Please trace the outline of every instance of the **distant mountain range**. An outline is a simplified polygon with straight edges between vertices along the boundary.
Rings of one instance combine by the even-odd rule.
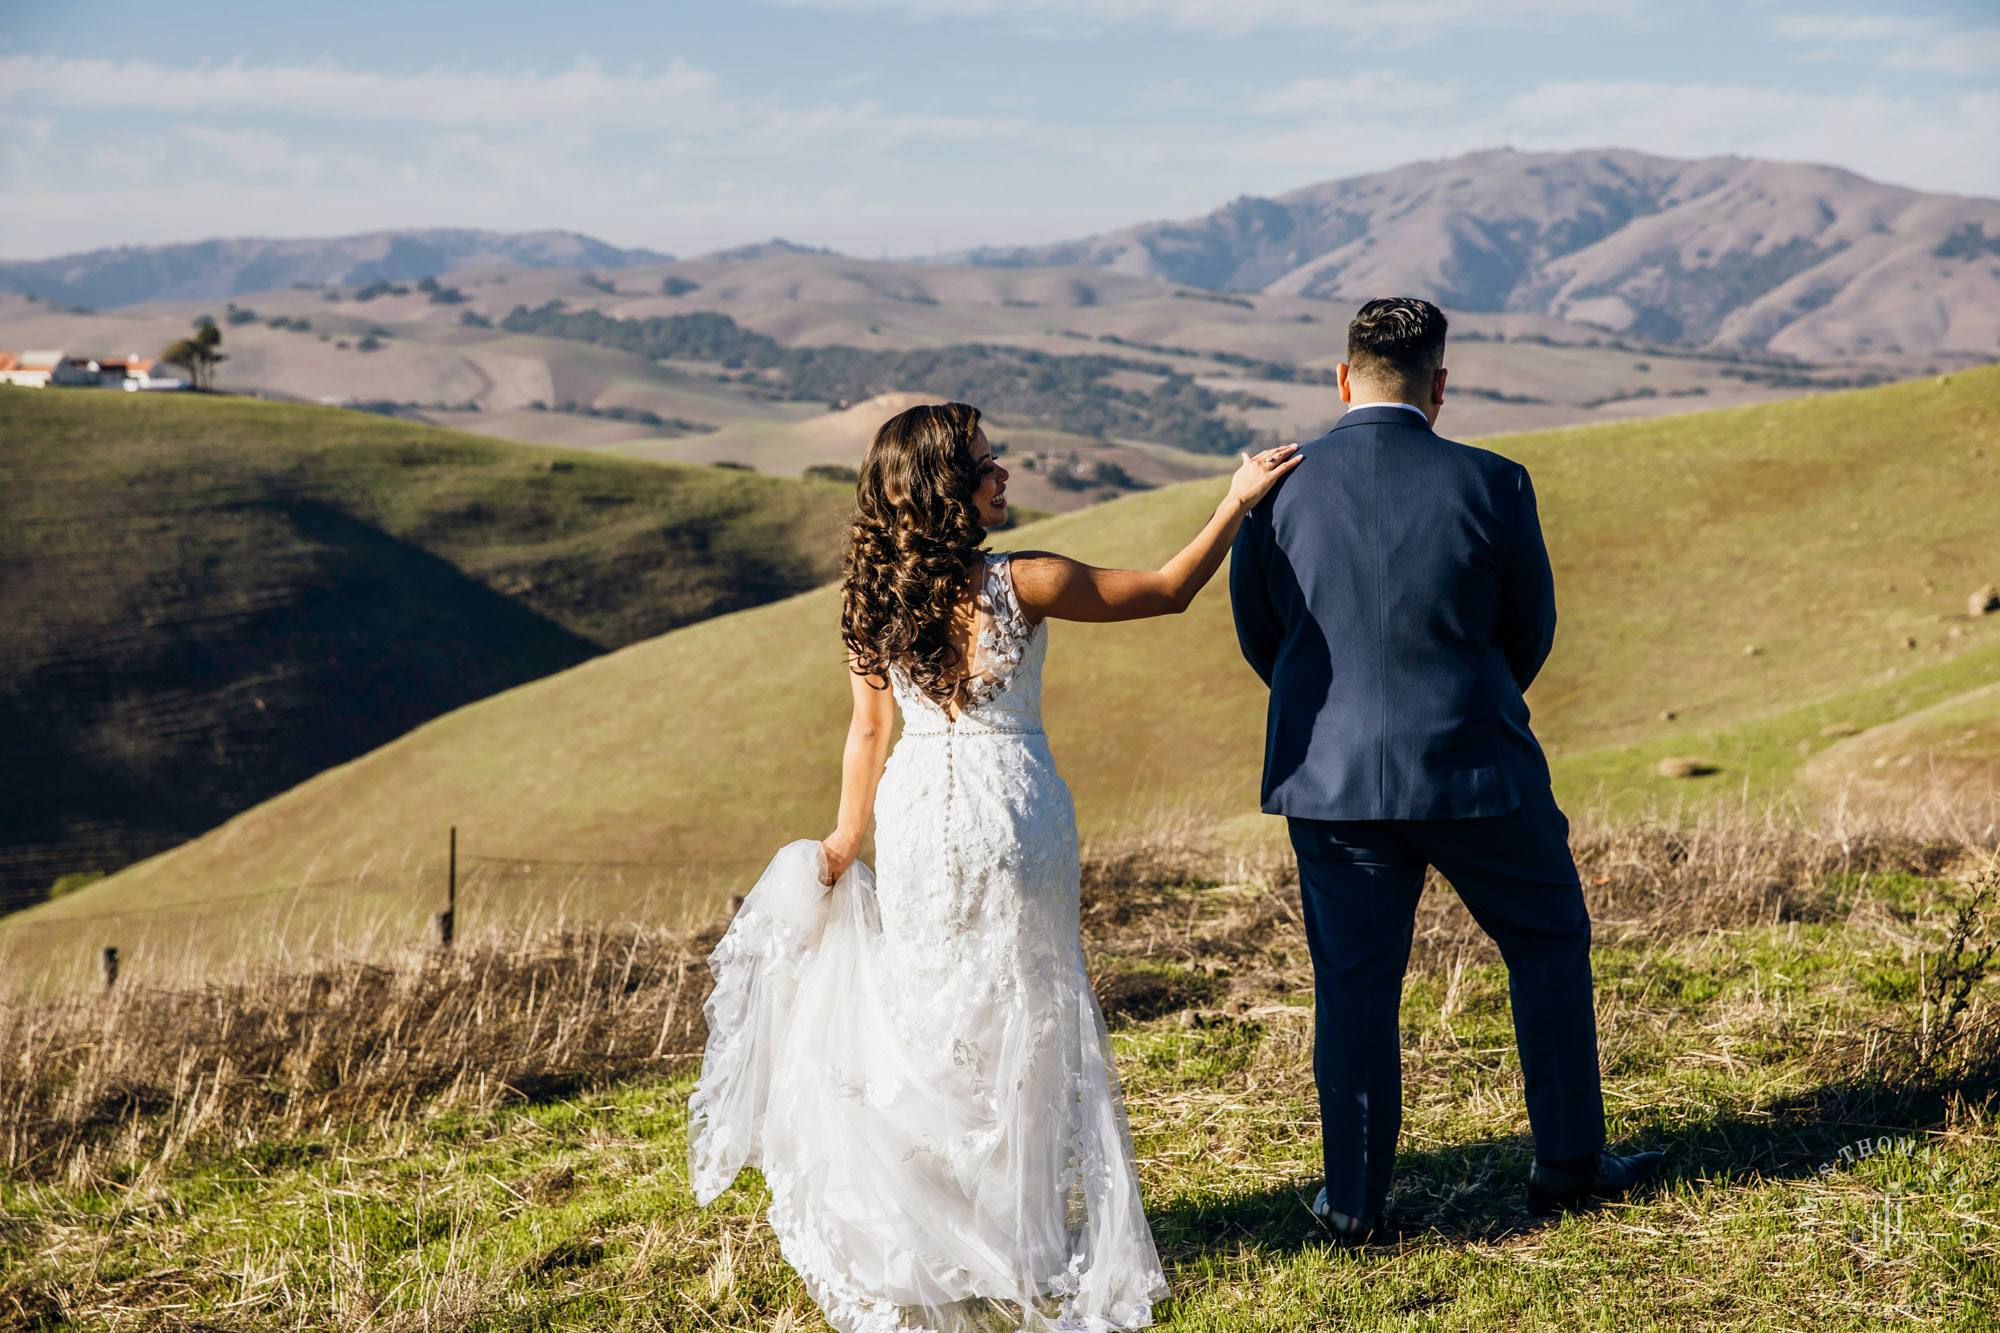
[[[1763,349],[1813,359],[1845,354],[1958,352],[1992,356],[2000,349],[2000,201],[1932,194],[1876,183],[1838,168],[1724,157],[1685,161],[1620,150],[1544,153],[1493,150],[1315,185],[1273,198],[1243,197],[1198,219],[1151,223],[1056,245],[974,251],[951,258],[994,266],[1095,265],[1204,288],[1357,300],[1384,294],[1419,294],[1463,310],[1539,312],[1657,340]]]
[[[510,234],[479,230],[442,228],[385,231],[346,237],[310,239],[231,238],[170,245],[110,248],[37,261],[0,261],[0,289],[91,307],[112,307],[152,300],[206,300],[289,287],[296,283],[366,283],[380,279],[407,281],[472,267],[509,264],[537,268],[617,269],[669,261],[673,257],[643,249],[621,249],[580,233],[554,229]]]
[[[1724,157],[1687,161],[1617,150],[1533,154],[1501,149],[1323,183],[1272,198],[1245,196],[1198,219],[1148,223],[1056,245],[971,250],[939,260],[995,267],[1098,267],[1204,289],[1356,301],[1380,294],[1421,294],[1457,310],[1549,315],[1655,341],[1763,350],[1813,361],[1850,357],[2000,354],[2000,201],[1933,194],[1877,183],[1838,168]],[[433,228],[314,240],[233,239],[104,250],[40,261],[0,262],[0,288],[94,308],[154,300],[211,300],[305,283],[407,281],[476,266],[613,270],[666,262],[670,257],[561,230],[512,234]],[[735,262],[813,251],[776,239],[712,256]]]

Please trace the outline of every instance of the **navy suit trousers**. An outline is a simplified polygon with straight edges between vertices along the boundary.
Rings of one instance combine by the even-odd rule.
[[[1328,1206],[1356,1218],[1379,1217],[1386,1201],[1402,1114],[1399,1027],[1401,993],[1427,864],[1438,869],[1500,951],[1508,969],[1513,1018],[1536,1156],[1559,1161],[1593,1154],[1604,1145],[1604,1129],[1590,962],[1590,923],[1568,841],[1568,821],[1545,788],[1513,812],[1495,817],[1423,821],[1332,821],[1292,818],[1288,826],[1299,864],[1304,917],[1316,982],[1315,1072],[1320,1102]]]

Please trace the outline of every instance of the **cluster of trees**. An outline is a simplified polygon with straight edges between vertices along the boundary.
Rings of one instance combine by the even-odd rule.
[[[1087,468],[1081,469],[1075,466],[1061,466],[1052,468],[1047,475],[1048,481],[1057,488],[1078,491],[1103,488],[1117,490],[1134,490],[1149,489],[1148,484],[1133,477],[1121,464],[1108,460],[1096,460]]]
[[[577,404],[574,400],[564,399],[551,404],[538,398],[526,404],[532,411],[547,411],[627,422],[668,429],[681,433],[710,433],[718,428],[709,423],[685,420],[677,417],[664,417],[652,410],[622,405],[603,407]]]
[[[553,302],[533,310],[519,305],[500,323],[512,332],[577,340],[616,348],[653,360],[677,359],[715,363],[730,371],[747,369],[792,399],[836,403],[861,400],[889,390],[921,390],[972,403],[997,414],[1044,421],[1077,433],[1147,439],[1197,452],[1232,453],[1255,445],[1255,432],[1216,414],[1216,394],[1166,366],[1098,354],[1057,356],[1030,349],[976,343],[899,352],[839,346],[789,348],[714,311],[626,320],[594,311],[571,311]],[[1132,370],[1164,377],[1150,391],[1126,390],[1105,382],[1117,370]]]
[[[417,283],[416,290],[428,294],[429,304],[454,304],[463,303],[466,299],[462,292],[454,286],[441,286],[435,277],[426,276]]]
[[[178,340],[163,349],[159,359],[164,362],[186,368],[194,388],[204,391],[212,389],[214,367],[228,357],[219,350],[223,334],[211,316],[204,315],[195,320],[195,336]]]

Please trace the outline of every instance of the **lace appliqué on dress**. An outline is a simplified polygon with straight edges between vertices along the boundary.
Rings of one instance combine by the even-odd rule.
[[[968,711],[990,704],[1011,682],[1022,661],[1034,631],[1021,608],[1013,586],[1011,553],[1001,553],[988,560],[974,603],[985,621],[977,637],[973,664],[977,672],[965,682],[961,692]]]

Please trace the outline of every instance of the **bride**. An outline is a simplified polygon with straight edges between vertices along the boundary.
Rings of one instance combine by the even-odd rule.
[[[994,459],[976,409],[958,403],[912,408],[884,424],[863,461],[846,563],[843,618],[853,697],[837,826],[823,842],[794,842],[766,870],[709,960],[714,977],[703,1071],[690,1103],[690,1176],[704,1206],[747,1165],[760,1167],[772,1195],[768,1215],[784,1254],[836,1330],[1106,1329],[1144,1327],[1166,1287],[1142,1207],[1106,1026],[1086,975],[1078,924],[1079,856],[1071,796],[1054,768],[1039,714],[1047,619],[1110,622],[1181,612],[1217,570],[1246,511],[1300,461],[1294,445],[1245,458],[1223,502],[1196,538],[1157,571],[1103,570],[1048,552],[983,553],[986,530],[1006,522],[1006,470]],[[856,860],[873,816],[878,871]],[[892,694],[905,726],[891,754]]]

